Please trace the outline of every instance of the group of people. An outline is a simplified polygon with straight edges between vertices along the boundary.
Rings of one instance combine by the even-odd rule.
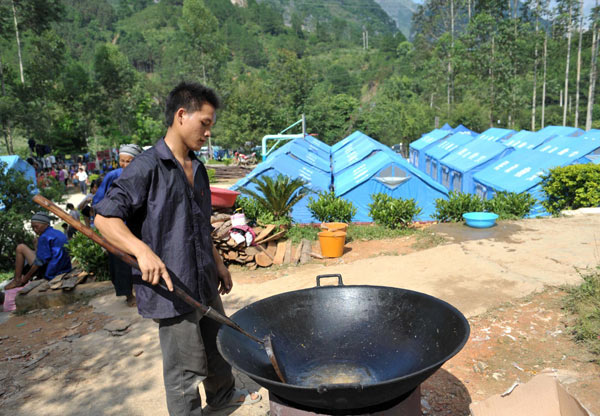
[[[231,366],[220,356],[216,346],[216,337],[220,324],[208,318],[173,294],[173,286],[178,286],[204,304],[224,314],[221,296],[231,292],[233,285],[231,275],[213,244],[211,236],[211,199],[207,171],[195,155],[210,137],[220,100],[213,90],[198,83],[182,82],[171,91],[166,100],[165,113],[167,132],[152,148],[142,153],[130,145],[121,148],[120,159],[121,167],[107,174],[92,198],[91,207],[95,215],[94,224],[103,236],[116,247],[138,259],[139,269],[133,270],[111,255],[111,269],[116,277],[130,273],[134,282],[138,312],[144,317],[156,321],[163,360],[163,372],[167,406],[170,415],[202,415],[203,409],[198,387],[203,382],[207,399],[207,408],[211,410],[254,403],[262,399],[258,393],[236,388]],[[34,231],[39,234],[38,252],[19,246],[14,278],[24,283],[37,269],[22,276],[22,262],[35,265],[48,264],[44,277],[49,279],[71,266],[66,257],[57,255],[56,261],[64,259],[60,267],[54,265],[52,256],[43,253],[54,252],[40,247],[64,247],[65,235],[52,231],[47,218],[38,213],[32,220],[32,225],[43,222],[44,226],[35,226]],[[131,280],[121,288],[115,281],[116,294],[130,292]],[[54,243],[41,242],[46,232],[55,239]],[[157,285],[162,279],[167,289]]]

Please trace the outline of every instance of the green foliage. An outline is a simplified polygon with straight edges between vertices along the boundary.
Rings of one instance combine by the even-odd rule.
[[[397,199],[383,193],[378,193],[371,196],[373,202],[369,206],[369,214],[376,224],[382,225],[390,229],[405,228],[411,225],[415,218],[419,215],[422,210],[412,198],[408,199],[399,198]]]
[[[86,272],[95,274],[97,281],[110,280],[108,256],[104,249],[82,233],[77,232],[69,242],[67,246],[69,253],[73,259],[75,259]],[[100,235],[98,231],[95,232]]]
[[[50,176],[46,178],[46,183],[44,187],[39,188],[40,194],[53,202],[59,204],[64,202],[64,196],[66,193],[66,187],[64,183]]]
[[[346,241],[371,240],[375,240],[400,237],[413,234],[415,230],[411,228],[404,227],[396,228],[390,228],[384,225],[375,224],[369,225],[362,225],[350,224],[347,231]]]
[[[480,212],[485,210],[485,204],[482,198],[473,194],[450,191],[448,199],[436,199],[435,204],[436,210],[434,216],[435,219],[441,222],[458,222],[463,221],[462,214],[469,212]]]
[[[235,203],[235,210],[236,212],[240,211],[244,213],[246,219],[249,224],[253,224],[257,223],[258,219],[268,213],[263,207],[255,198],[238,196]]]
[[[305,183],[302,179],[298,178],[293,179],[280,173],[275,179],[268,176],[256,177],[249,181],[257,187],[256,191],[248,189],[240,189],[240,193],[253,197],[265,211],[273,215],[274,220],[289,218],[291,208],[309,193],[309,189],[305,187]]]
[[[308,208],[312,214],[314,218],[322,222],[338,222],[351,223],[353,215],[356,215],[357,209],[350,201],[347,201],[340,197],[336,197],[334,192],[327,192],[323,191],[318,193],[318,199],[309,198]]]
[[[5,270],[14,270],[14,265],[17,245],[21,243],[28,244],[31,248],[33,241],[33,235],[25,230],[25,224],[30,220],[31,216],[20,213],[14,210],[8,210],[0,212],[0,271]]]
[[[582,276],[583,282],[580,286],[568,288],[568,295],[565,300],[565,305],[568,310],[575,315],[575,324],[570,328],[577,341],[581,342],[597,357],[596,362],[600,365],[600,269],[596,268],[596,270],[592,272]]]
[[[600,205],[600,165],[592,164],[580,164],[551,169],[548,175],[544,176],[542,182],[542,187],[547,197],[548,198],[541,203],[547,211],[554,215],[558,215],[562,210],[571,209],[576,209],[584,207],[596,207]]]
[[[4,204],[5,208],[4,212],[12,211],[27,216],[33,214],[36,210],[37,205],[32,200],[32,193],[34,186],[32,182],[25,178],[23,173],[15,169],[10,169],[6,170],[6,163],[0,161],[0,201]]]
[[[319,228],[312,226],[306,226],[294,225],[286,232],[286,238],[290,240],[294,244],[300,243],[302,239],[306,239],[310,241],[316,241],[318,238]]]
[[[208,180],[209,178],[209,183],[214,183],[216,179],[216,170],[211,168],[208,168],[207,170]]]
[[[493,198],[484,201],[482,198],[474,194],[451,191],[448,199],[436,199],[435,203],[436,209],[434,216],[435,219],[441,222],[458,222],[463,221],[462,214],[469,212],[492,212],[498,215],[500,219],[518,219],[526,217],[530,212],[537,201],[527,192],[519,194],[512,192],[498,192]]]
[[[530,194],[526,192],[519,194],[512,192],[506,192],[504,191],[496,193],[492,199],[485,201],[485,211],[492,212],[498,214],[500,220],[511,219],[520,219],[527,216],[536,203],[536,199]]]

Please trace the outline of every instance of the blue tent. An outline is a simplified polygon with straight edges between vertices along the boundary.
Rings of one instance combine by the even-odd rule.
[[[440,160],[441,170],[441,184],[450,190],[466,193],[474,193],[473,175],[480,171],[490,164],[512,152],[514,150],[497,142],[475,139],[461,147]]]
[[[574,127],[558,126],[546,126],[546,127],[534,133],[530,132],[524,130],[512,136],[504,142],[505,145],[517,149],[532,149],[537,147],[551,139],[558,136],[569,136],[574,137],[582,134],[583,130]]]
[[[297,138],[287,142],[280,147],[274,150],[267,156],[267,160],[271,159],[278,154],[285,153],[289,153],[292,146],[297,154],[299,149],[303,149],[302,155],[309,153],[314,155],[314,156],[327,161],[328,163],[330,159],[331,148],[326,144],[311,136],[307,135],[302,138]]]
[[[294,158],[298,159],[329,174],[331,170],[330,163],[330,155],[320,148],[305,140],[299,138],[287,143],[280,148],[271,153],[267,158],[267,161],[273,160],[283,154],[287,154]]]
[[[234,184],[230,189],[239,190],[244,188],[249,189],[256,190],[256,185],[250,182],[252,178],[259,178],[266,175],[274,178],[281,174],[294,178],[301,178],[306,182],[306,186],[315,192],[326,191],[330,191],[331,178],[330,174],[326,173],[295,158],[287,154],[282,154],[277,157],[259,164],[245,177]],[[292,209],[291,215],[294,221],[300,223],[308,223],[316,221],[308,209],[308,195],[297,203]]]
[[[453,128],[447,123],[445,123],[441,128],[441,130],[444,130],[452,132],[453,130]]]
[[[477,138],[480,140],[485,140],[494,142],[499,141],[505,140],[509,138],[516,133],[514,130],[499,128],[490,128],[480,134]]]
[[[331,146],[331,154],[337,153],[345,147],[357,141],[362,141],[367,136],[370,140],[374,140],[360,131],[356,130],[351,134],[340,141]]]
[[[435,180],[441,183],[441,174],[439,171],[439,161],[443,158],[463,145],[475,139],[474,137],[469,134],[461,133],[456,133],[442,141],[439,142],[425,151],[425,172]]]
[[[6,164],[4,171],[5,172],[11,169],[15,169],[19,171],[24,173],[24,175],[28,180],[32,181],[33,185],[35,186],[37,182],[35,168],[28,163],[22,159],[17,155],[12,155],[8,156],[0,156],[0,161]]]
[[[588,163],[594,161],[600,154],[600,131],[596,130],[591,130],[583,135],[574,137],[562,136],[556,137],[548,141],[534,150],[563,159],[571,160],[571,163]]]
[[[357,131],[351,135],[355,138],[343,147],[332,152],[331,161],[332,172],[334,176],[338,175],[339,173],[362,160],[374,152],[383,152],[395,154],[391,149],[361,132]]]
[[[10,155],[8,156],[0,156],[0,163],[4,164],[4,173],[11,169],[14,169],[23,173],[26,179],[30,180],[32,183],[32,193],[37,193],[36,186],[37,182],[35,168],[25,161],[16,155]],[[0,199],[0,212],[6,208],[4,204]]]
[[[422,170],[425,171],[425,150],[439,141],[451,135],[451,131],[439,129],[434,130],[425,134],[420,138],[409,144],[409,153],[410,163]]]
[[[521,130],[502,142],[506,147],[511,147],[515,149],[522,149],[524,148],[529,149],[535,147],[535,143],[536,141],[531,138],[537,134],[530,131],[525,130]]]
[[[453,129],[452,132],[455,133],[467,133],[473,136],[477,136],[479,134],[465,127],[464,125],[460,124],[460,125]]]
[[[335,195],[352,202],[357,209],[357,213],[353,220],[359,222],[373,221],[369,214],[369,205],[372,201],[370,196],[377,193],[384,193],[396,198],[413,198],[422,210],[419,220],[431,220],[435,211],[435,200],[439,198],[447,198],[447,190],[410,164],[402,157],[392,152],[375,151],[345,170],[334,176],[334,185]]]

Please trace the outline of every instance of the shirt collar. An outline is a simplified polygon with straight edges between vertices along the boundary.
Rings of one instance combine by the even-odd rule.
[[[163,136],[155,145],[156,152],[161,159],[165,160],[169,160],[176,161],[176,160],[170,148],[166,144]],[[194,152],[190,150],[189,155],[193,162],[197,160],[196,156]]]

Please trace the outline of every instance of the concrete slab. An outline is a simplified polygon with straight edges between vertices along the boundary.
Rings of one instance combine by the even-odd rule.
[[[24,313],[30,310],[37,309],[43,309],[58,306],[62,306],[72,304],[79,301],[85,301],[101,294],[103,294],[113,289],[113,285],[110,281],[94,282],[77,285],[72,291],[64,291],[60,289],[56,290],[49,289],[41,293],[37,287],[25,295],[18,294],[15,300],[17,313]]]

